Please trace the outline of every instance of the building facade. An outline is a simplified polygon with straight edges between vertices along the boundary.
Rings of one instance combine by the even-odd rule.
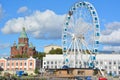
[[[37,68],[38,69],[40,69],[41,63],[41,61],[37,59],[35,59],[31,57],[29,58],[1,58],[0,61],[0,66],[4,71],[2,72],[7,72],[13,74],[14,73],[15,75],[16,71],[20,71],[21,70],[27,72],[28,74],[32,74],[30,73],[34,74],[34,70]]]
[[[29,44],[29,38],[28,38],[24,27],[20,34],[18,41],[18,43],[17,45],[15,41],[13,45],[11,48],[11,57],[15,57],[17,55],[23,55],[32,56],[38,52],[36,50],[32,43]]]
[[[44,52],[48,54],[50,50],[53,50],[59,48],[61,49],[61,46],[55,45],[51,44],[53,45],[44,46]]]
[[[98,54],[96,57],[96,65],[100,68],[106,70],[107,74],[110,75],[108,74],[116,75],[120,75],[120,54]],[[63,67],[64,63],[64,59],[63,55],[45,55],[47,56],[43,58],[43,66],[41,66],[45,69],[50,69],[48,68],[53,69],[59,69]],[[86,67],[85,63],[82,67],[81,65],[81,61],[80,56],[77,56],[78,58],[76,62],[76,68],[85,68]],[[83,54],[83,59],[86,60],[87,59]]]

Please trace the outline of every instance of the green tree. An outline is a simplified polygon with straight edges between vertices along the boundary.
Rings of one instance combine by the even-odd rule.
[[[62,54],[62,49],[58,48],[55,50],[57,54]]]
[[[28,58],[29,56],[25,53],[21,55],[19,54],[15,55],[14,58]]]
[[[37,58],[41,60],[43,59],[43,56],[44,58],[46,54],[43,52],[38,52],[38,54],[33,55],[33,58]]]
[[[29,57],[25,52],[22,56],[22,58],[28,58]]]
[[[13,57],[15,58],[19,58],[23,57],[19,54],[18,54]]]
[[[36,67],[34,73],[38,74],[39,73],[39,69],[37,68]]]
[[[62,54],[62,49],[58,48],[57,49],[53,49],[49,51],[49,54]]]

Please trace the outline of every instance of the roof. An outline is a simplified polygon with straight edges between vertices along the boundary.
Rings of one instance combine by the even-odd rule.
[[[28,38],[24,27],[23,28],[21,32],[20,35],[19,39],[20,38]]]
[[[29,58],[7,58],[7,60],[27,60]]]
[[[71,68],[65,69],[61,68],[57,69],[49,69],[51,68],[45,70],[74,70],[72,69],[76,70],[74,69],[79,70],[79,69],[82,70],[95,70],[92,68]]]
[[[23,43],[21,43],[17,45],[17,49],[19,49],[20,46],[25,46],[25,44]]]
[[[31,56],[28,58],[5,58],[3,59],[10,60],[25,60],[32,59],[36,59]]]
[[[34,48],[33,44],[31,42],[29,45],[29,48]]]
[[[54,44],[49,44],[51,45],[47,45],[43,47],[47,47],[54,46],[61,47],[61,46]]]

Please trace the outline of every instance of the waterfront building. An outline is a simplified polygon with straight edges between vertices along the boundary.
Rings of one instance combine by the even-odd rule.
[[[24,27],[21,32],[18,40],[18,44],[17,45],[15,41],[13,45],[11,48],[11,57],[15,57],[17,55],[21,55],[34,56],[32,55],[37,54],[37,52],[35,48],[32,43],[29,43],[29,38],[27,37],[27,33],[26,32]]]
[[[54,49],[60,48],[61,50],[61,46],[56,45],[52,44],[50,45],[44,46],[44,52],[48,54],[50,50],[56,50]]]
[[[120,75],[120,54],[97,54],[96,59],[96,64],[100,69],[104,69],[108,75],[112,74],[113,75]],[[44,58],[43,56],[43,63],[42,68],[47,69],[61,69],[63,67],[64,63],[64,59],[63,55],[59,55],[61,54],[57,55],[58,54],[53,55],[48,54],[48,56],[47,54]],[[85,64],[82,66],[81,65],[81,61],[80,56],[77,56],[76,67],[77,68],[85,68],[86,67],[87,68]],[[83,59],[86,60],[87,59],[83,54]]]
[[[16,71],[20,71],[20,70],[28,73],[29,74],[34,74],[34,72],[36,68],[39,69],[40,69],[41,63],[41,61],[32,57],[28,58],[1,58],[0,61],[0,67],[4,70],[2,71],[3,73],[7,72],[13,74],[14,73],[15,75]]]

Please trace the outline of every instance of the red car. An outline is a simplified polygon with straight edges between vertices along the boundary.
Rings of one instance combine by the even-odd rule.
[[[107,80],[107,78],[102,78],[104,77],[100,78],[98,79],[100,80]]]

